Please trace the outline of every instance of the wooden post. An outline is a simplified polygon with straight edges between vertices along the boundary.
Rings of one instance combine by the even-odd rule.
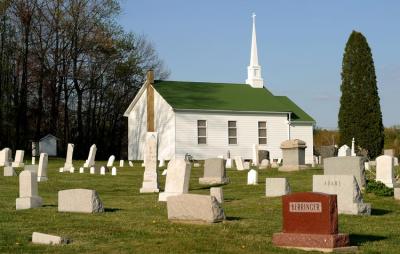
[[[147,90],[147,129],[148,132],[154,132],[155,130],[154,113],[154,89],[152,85],[153,83],[154,85],[154,75],[153,70],[149,70],[147,73],[147,78],[146,82]]]

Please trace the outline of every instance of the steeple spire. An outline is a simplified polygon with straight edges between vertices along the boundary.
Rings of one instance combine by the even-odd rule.
[[[258,63],[258,59],[257,44],[256,35],[255,18],[256,16],[254,12],[252,15],[253,22],[252,37],[251,50],[250,63],[247,69],[248,69],[248,77],[246,81],[246,83],[255,88],[263,88],[263,80],[261,76],[261,67]]]

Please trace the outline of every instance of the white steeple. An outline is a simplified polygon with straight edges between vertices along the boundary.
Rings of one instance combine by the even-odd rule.
[[[248,67],[247,66],[248,73],[248,77],[246,80],[246,84],[248,84],[254,88],[263,88],[263,80],[261,76],[261,67],[258,63],[258,59],[257,46],[256,36],[255,19],[256,15],[253,13],[252,17],[253,19],[252,41],[251,48],[251,52],[250,63]]]

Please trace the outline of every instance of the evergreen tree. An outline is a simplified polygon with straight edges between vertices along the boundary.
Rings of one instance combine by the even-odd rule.
[[[378,93],[375,70],[371,50],[365,37],[359,32],[353,31],[348,40],[345,49],[342,66],[342,77],[340,106],[338,123],[340,132],[341,144],[346,144],[350,146],[353,136],[356,141],[356,145],[367,151],[370,158],[374,158],[380,155],[382,151],[384,143],[384,130],[382,122],[382,115],[380,107],[380,101]]]

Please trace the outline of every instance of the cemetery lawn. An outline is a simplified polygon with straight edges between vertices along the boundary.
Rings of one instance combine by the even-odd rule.
[[[139,194],[143,176],[143,169],[137,161],[134,168],[126,167],[119,169],[118,176],[81,174],[59,173],[58,168],[64,163],[64,159],[49,159],[48,181],[39,183],[39,194],[43,199],[43,207],[34,209],[15,211],[15,200],[18,196],[18,177],[4,177],[0,168],[0,253],[175,253],[307,253],[302,251],[277,248],[272,245],[272,234],[281,231],[281,198],[265,198],[265,177],[287,177],[293,191],[312,191],[312,174],[323,174],[322,169],[313,169],[300,172],[284,173],[273,170],[259,170],[259,184],[255,186],[246,186],[247,171],[228,170],[227,174],[232,182],[224,187],[226,222],[209,225],[195,225],[172,223],[167,220],[166,204],[158,201],[158,194]],[[358,245],[360,253],[400,253],[400,201],[396,201],[391,197],[377,197],[372,194],[364,195],[364,201],[372,204],[372,216],[339,215],[339,231],[345,233],[349,233],[352,245]],[[71,188],[85,188],[97,190],[107,212],[100,214],[57,213],[57,191]],[[33,231],[69,237],[72,240],[71,244],[60,246],[35,245],[30,242]],[[202,176],[203,168],[192,168],[190,187],[190,193],[209,194],[209,187],[198,185],[198,178]],[[165,177],[160,175],[160,187],[164,187]],[[83,165],[82,161],[74,161],[75,166]]]

